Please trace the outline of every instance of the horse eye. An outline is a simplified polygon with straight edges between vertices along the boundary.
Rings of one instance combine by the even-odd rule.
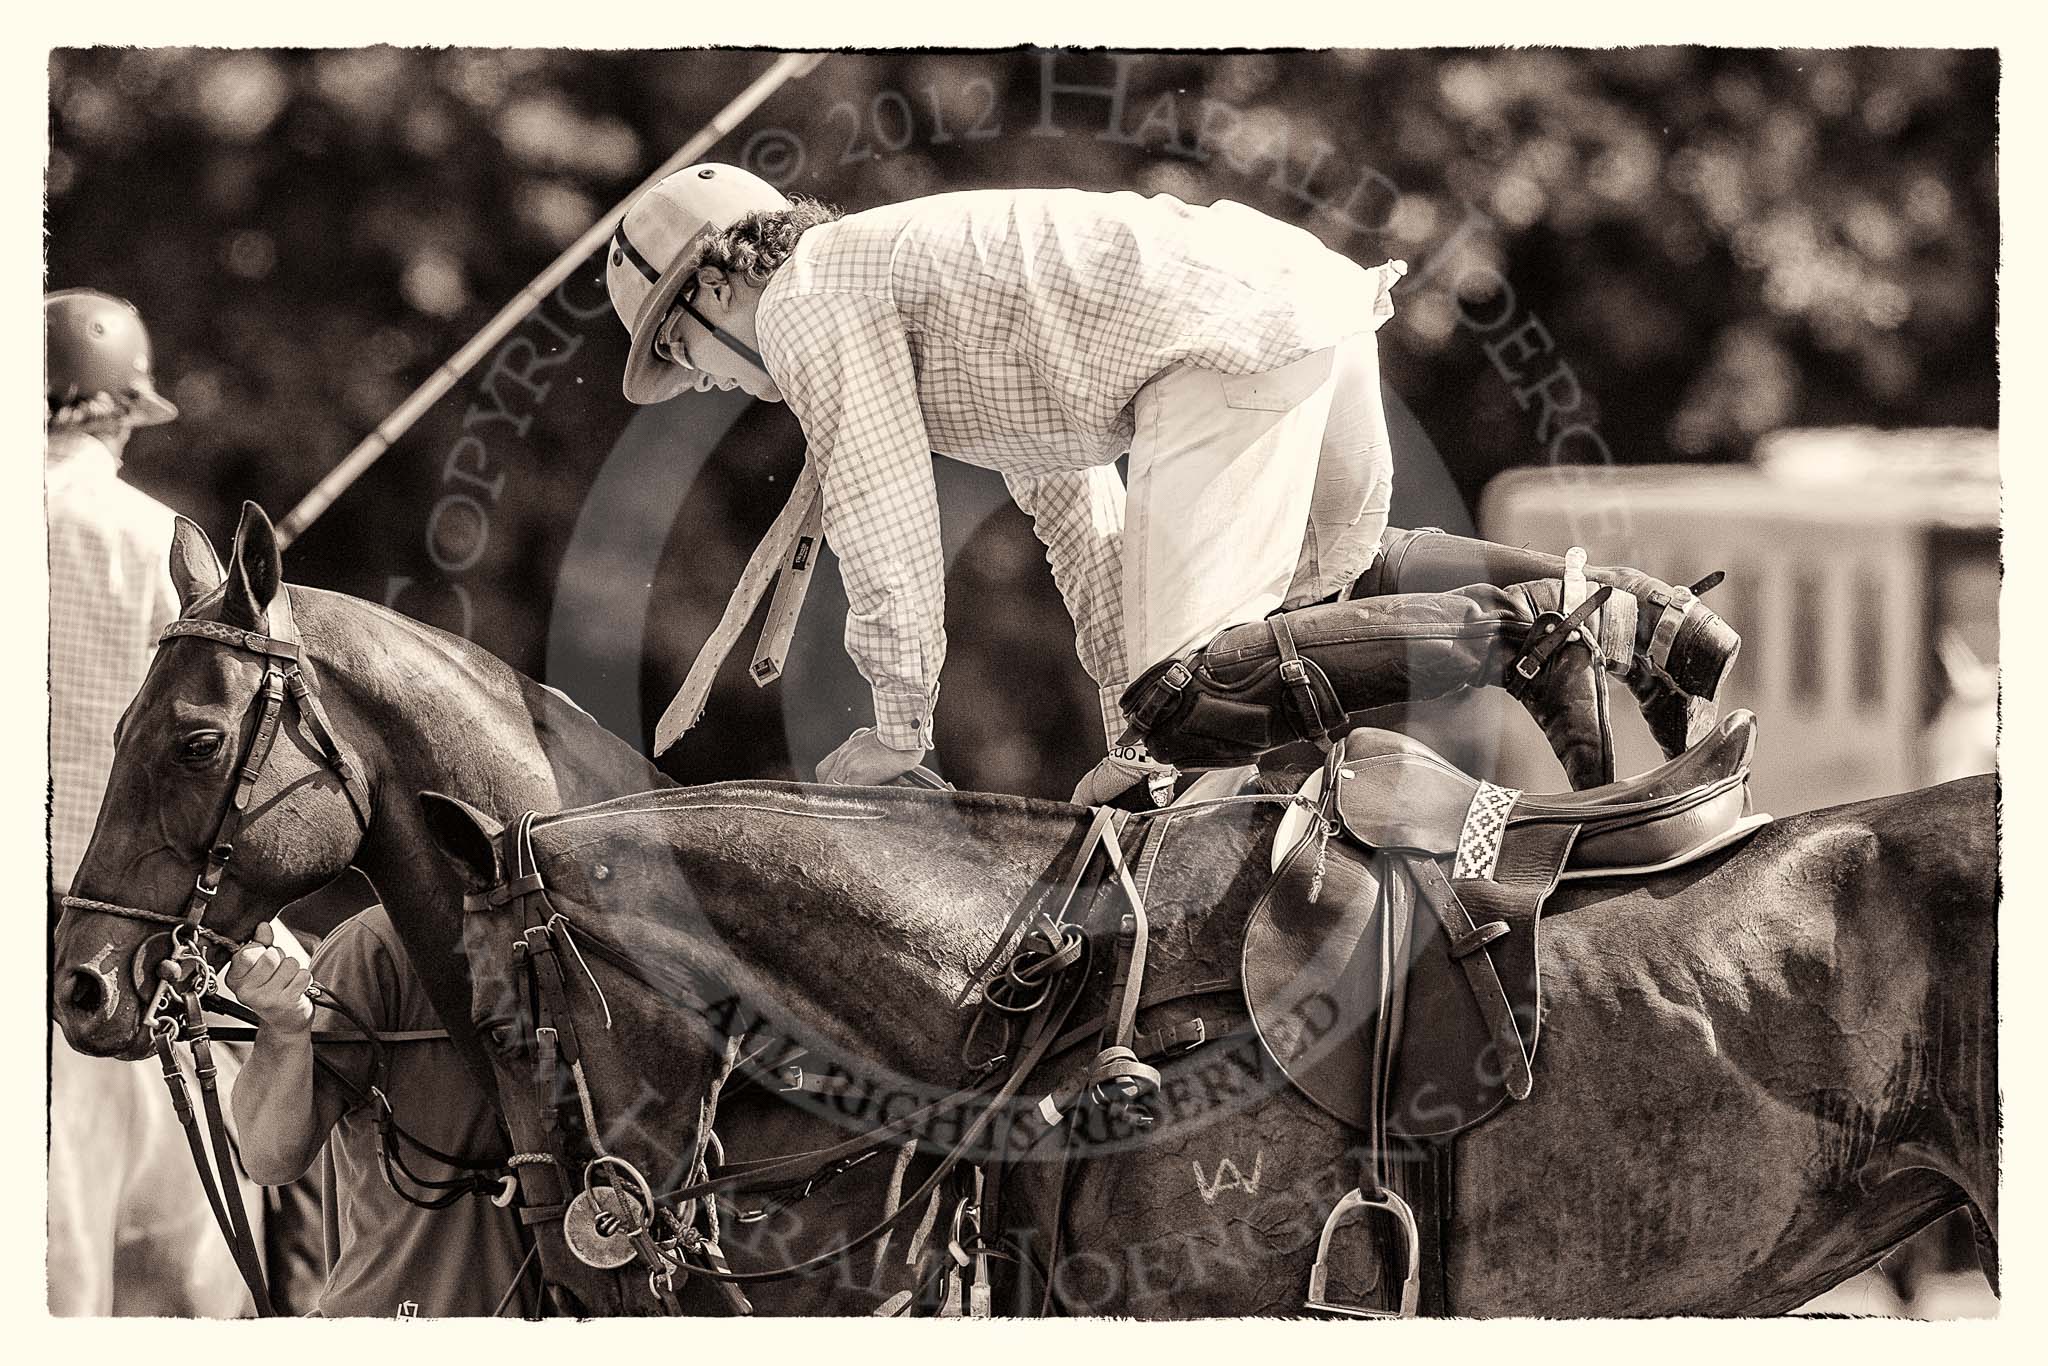
[[[180,745],[178,757],[181,762],[197,763],[212,759],[220,752],[224,738],[222,733],[208,731],[188,736]]]

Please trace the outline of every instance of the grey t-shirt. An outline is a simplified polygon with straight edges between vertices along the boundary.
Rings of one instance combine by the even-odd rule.
[[[394,1193],[383,1171],[374,1108],[367,1102],[352,1106],[341,1084],[316,1068],[315,1079],[323,1114],[344,1108],[323,1155],[323,1211],[329,1262],[328,1280],[314,1313],[324,1316],[488,1316],[517,1275],[526,1251],[515,1214],[479,1196],[465,1196],[443,1211],[424,1211]],[[387,1091],[399,1126],[443,1152],[472,1158],[507,1152],[496,1114],[454,1046],[446,1040],[393,1042]],[[402,950],[387,911],[377,905],[341,924],[320,946],[312,962],[314,976],[378,1031],[438,1029],[440,1022]],[[369,1049],[359,1045],[323,1045],[323,1051],[360,1083],[369,1081]],[[446,1179],[454,1170],[410,1148],[403,1149],[406,1164],[423,1178]],[[323,1008],[316,1013],[315,1029],[353,1030],[347,1020]],[[530,1270],[506,1312],[522,1312],[532,1301]]]

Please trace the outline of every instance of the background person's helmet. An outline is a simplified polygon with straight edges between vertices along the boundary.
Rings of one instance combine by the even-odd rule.
[[[44,295],[46,387],[49,412],[106,394],[123,406],[122,418],[136,427],[166,423],[179,416],[176,407],[156,391],[153,375],[151,341],[137,310],[125,300],[92,289],[72,288]]]
[[[659,403],[696,386],[700,372],[659,359],[651,350],[655,333],[699,264],[710,236],[753,212],[788,208],[790,202],[775,188],[748,171],[730,165],[706,163],[685,168],[660,180],[628,208],[607,255],[606,279],[612,305],[632,337],[623,383],[625,397],[637,404]]]

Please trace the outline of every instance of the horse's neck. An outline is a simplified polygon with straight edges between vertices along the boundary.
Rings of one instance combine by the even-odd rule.
[[[453,1034],[468,1048],[469,984],[461,946],[461,885],[428,838],[417,794],[427,789],[458,797],[507,822],[528,810],[547,812],[670,784],[631,747],[572,706],[469,643],[342,595],[294,588],[294,610],[326,707],[367,773],[374,796],[374,813],[356,862],[380,895],[434,1004]]]
[[[411,804],[419,788],[433,787],[477,804],[504,820],[531,808],[545,813],[671,784],[641,754],[558,694],[530,681],[474,644],[360,601],[333,594],[295,590],[296,609],[324,691],[342,690],[370,733],[359,741],[382,750],[373,760],[383,805]]]
[[[1921,1015],[1928,1064],[1919,1124],[1901,1149],[1905,1163],[1919,1158],[1962,1188],[1995,1241],[1998,1199],[1997,900],[1994,880],[1997,858],[1992,776],[1985,774],[1898,799],[1887,810],[1900,813],[1899,829],[1886,833],[1903,864],[1928,878],[1927,895],[1900,898],[1926,946],[1929,971]],[[1963,820],[1949,824],[1917,816],[1922,805],[1936,811],[1962,811]],[[1911,799],[1944,794],[1948,800],[1916,804]]]
[[[1858,818],[1852,829],[1868,832],[1854,859],[1863,876],[1844,883],[1836,934],[1841,968],[1831,984],[1837,1044],[1845,1057],[1871,1058],[1873,1036],[1890,1044],[1892,1061],[1877,1102],[1851,1120],[1873,1125],[1867,1180],[1880,1191],[1889,1182],[1909,1201],[1930,1172],[1963,1192],[1995,1237],[1997,1204],[1997,1085],[1995,827],[1989,775],[1842,809]]]
[[[706,805],[679,829],[675,845],[687,851],[688,876],[712,933],[674,951],[697,959],[774,1027],[894,1068],[925,1082],[956,1079],[966,1018],[955,1002],[1012,910],[1064,876],[1086,820],[1042,804],[986,797],[796,795],[796,789],[735,787],[702,789]]]

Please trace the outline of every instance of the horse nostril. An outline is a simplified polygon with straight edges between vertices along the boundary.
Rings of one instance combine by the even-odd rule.
[[[97,974],[85,968],[74,968],[71,973],[71,984],[67,1003],[73,1011],[89,1016],[96,1016],[103,1010],[107,997],[105,985]]]

